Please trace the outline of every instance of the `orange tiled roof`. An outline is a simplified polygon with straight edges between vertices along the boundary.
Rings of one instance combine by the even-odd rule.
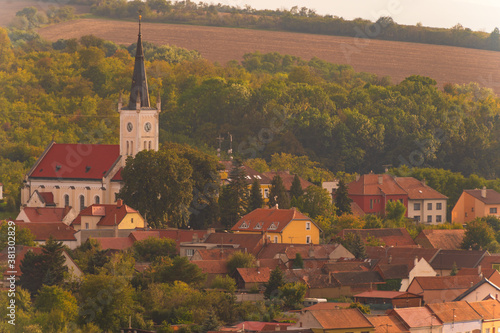
[[[411,284],[418,283],[423,290],[439,290],[462,289],[467,289],[481,280],[480,276],[468,275],[462,276],[451,276],[419,277],[415,277]]]
[[[486,301],[474,302],[469,302],[469,305],[479,314],[483,317],[483,319],[489,320],[490,319],[497,319],[500,307],[499,308],[500,302],[497,300],[484,300]],[[497,311],[495,316],[495,311]]]
[[[435,303],[426,305],[443,323],[447,323],[460,321],[460,322],[477,320],[481,320],[483,318],[465,301],[458,301],[456,302]]]
[[[45,222],[62,222],[63,219],[67,214],[71,208],[69,207],[62,208],[50,207],[38,207],[40,208],[32,207],[23,207],[22,209],[26,215],[29,221],[24,221],[34,223]]]
[[[375,328],[375,333],[392,333],[405,332],[409,332],[398,318],[394,316],[380,315],[382,316],[367,316],[368,320],[372,323]]]
[[[292,220],[306,220],[314,223],[311,219],[298,211],[294,209],[278,209],[261,208],[255,210],[244,216],[230,229],[233,231],[256,231],[263,232],[267,231],[272,232],[281,232]]]
[[[262,267],[258,268],[237,268],[237,271],[242,278],[245,283],[267,283],[269,280],[271,271],[269,268],[265,267]]]
[[[323,329],[338,329],[371,328],[375,328],[371,323],[359,310],[355,308],[356,309],[347,309],[325,310],[318,310],[310,312],[319,323]]]
[[[195,264],[206,274],[228,274],[229,272],[227,268],[227,261],[225,260],[192,260],[191,263]]]
[[[465,229],[452,229],[448,230],[444,229],[443,230],[437,229],[426,229],[421,231],[417,237],[415,238],[415,242],[425,248],[443,249],[450,250],[455,250],[459,249],[464,237],[465,233]]]
[[[129,237],[97,237],[92,239],[96,240],[100,245],[102,250],[112,249],[113,250],[124,250],[130,248],[134,244],[133,240]]]
[[[411,307],[407,308],[400,308],[392,310],[389,314],[394,314],[405,323],[406,326],[410,328],[417,328],[434,326],[438,326],[442,325],[442,321],[434,315],[432,313],[427,307]]]
[[[420,181],[412,177],[397,177],[394,179],[398,184],[399,186],[405,190],[408,194],[409,199],[417,200],[426,199],[447,199],[447,197]]]
[[[65,224],[61,222],[51,223],[27,223],[17,222],[16,227],[20,229],[30,229],[31,233],[35,235],[35,241],[44,241],[48,240],[50,236],[53,236],[56,240],[61,241],[77,241],[74,235],[76,232],[72,227]]]
[[[348,307],[352,304],[351,303],[347,303],[327,302],[321,302],[308,307],[303,308],[302,311],[306,311],[327,310],[334,310],[342,308],[350,308]]]
[[[370,236],[382,240],[386,246],[397,246],[401,247],[408,246],[417,246],[406,228],[377,228],[375,229],[346,229],[342,230],[339,234],[340,237],[345,237],[346,234],[353,233],[359,234],[364,241]]]
[[[229,245],[227,244],[235,245],[239,245],[238,248],[240,251],[244,251],[245,249],[252,254],[256,255],[262,247],[263,241],[263,236],[259,234],[230,233],[212,233],[206,238],[205,243],[216,244],[222,244]]]

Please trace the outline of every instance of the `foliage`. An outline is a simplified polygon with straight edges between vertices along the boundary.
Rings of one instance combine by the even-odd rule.
[[[245,177],[246,174],[239,159],[233,160],[232,168],[229,174],[230,183],[222,188],[221,196],[219,200],[221,212],[221,222],[224,227],[231,228],[248,210],[248,189]]]
[[[255,179],[250,190],[249,203],[248,212],[250,212],[254,210],[262,207],[264,203],[264,200],[262,196],[261,187],[259,181]]]
[[[402,280],[400,279],[387,279],[384,284],[381,284],[377,285],[377,290],[397,291],[399,291],[401,287],[401,284]]]
[[[35,308],[43,314],[38,319],[44,329],[49,331],[56,332],[62,331],[69,323],[73,323],[78,314],[78,307],[76,298],[69,292],[57,286],[43,286],[40,290],[35,302]]]
[[[284,186],[282,178],[278,174],[272,178],[269,194],[269,198],[268,205],[271,208],[275,207],[278,203],[278,208],[283,209],[290,209],[290,200]]]
[[[294,261],[293,259],[293,264],[292,268],[297,269],[302,269],[304,265],[302,257],[300,253],[298,252],[297,252]]]
[[[293,201],[294,197],[296,199],[300,197],[304,194],[300,180],[299,176],[296,174],[295,174],[291,185],[290,192],[290,196]]]
[[[264,297],[267,299],[273,299],[278,297],[279,293],[279,289],[284,285],[285,285],[284,274],[281,270],[279,266],[276,266],[271,272],[269,281],[268,282],[265,286]]]
[[[340,179],[338,183],[338,187],[336,191],[335,192],[335,205],[337,209],[336,213],[338,217],[344,214],[352,214],[351,205],[352,200],[348,195],[348,189],[343,179]]]
[[[169,150],[142,150],[134,157],[128,157],[126,165],[121,174],[124,184],[119,193],[119,197],[123,199],[125,203],[137,209],[145,219],[150,226],[158,228],[164,227],[168,224],[179,227],[187,225],[189,218],[188,208],[193,198],[193,192],[192,168],[186,159]]]
[[[284,302],[284,307],[290,309],[300,309],[304,300],[305,294],[306,296],[307,287],[305,284],[297,282],[293,283],[289,283],[285,284],[279,288],[280,293],[280,297]]]
[[[347,233],[343,239],[341,239],[341,244],[350,252],[354,255],[356,259],[364,259],[367,257],[365,244],[364,243],[359,233]]]
[[[9,237],[14,237],[15,241],[15,245],[36,246],[34,241],[35,237],[31,232],[29,228],[21,228],[17,227],[12,230],[9,226],[8,221],[2,221],[0,225],[0,249],[5,249],[9,242]]]
[[[494,233],[493,229],[489,226],[485,220],[480,218],[477,218],[467,223],[465,230],[465,234],[461,244],[461,248],[467,250],[470,248],[474,250],[478,250],[486,248],[494,239]]]
[[[236,283],[234,279],[227,275],[223,276],[217,275],[212,282],[211,287],[212,288],[217,289],[221,289],[226,291],[229,293],[233,294],[236,290]]]
[[[176,281],[180,281],[195,286],[199,286],[205,282],[206,276],[196,264],[191,263],[187,257],[180,257],[178,256],[173,259],[165,258],[161,258],[150,267],[150,270],[145,272],[145,273],[152,281],[166,283],[173,283]]]
[[[388,201],[386,204],[386,219],[390,221],[392,221],[398,225],[403,221],[406,212],[406,208],[402,202],[394,200],[395,201]]]
[[[331,197],[327,190],[317,186],[312,185],[307,188],[305,193],[300,197],[294,201],[297,207],[301,212],[306,214],[313,219],[315,219],[319,216],[330,216],[334,214],[335,210],[332,204]]]
[[[256,260],[253,254],[239,251],[237,251],[229,257],[227,261],[227,265],[228,271],[230,276],[234,276],[237,268],[249,268],[256,267]]]
[[[362,304],[358,302],[354,302],[348,307],[351,308],[356,308],[360,310],[363,314],[370,314],[371,312],[370,307]]]
[[[155,260],[160,257],[173,257],[177,254],[176,244],[174,240],[166,238],[158,238],[150,237],[144,240],[134,242],[133,246],[132,246],[135,256],[138,261],[151,262]]]
[[[458,272],[458,268],[456,264],[456,262],[453,262],[452,268],[450,274],[450,276],[455,276]]]

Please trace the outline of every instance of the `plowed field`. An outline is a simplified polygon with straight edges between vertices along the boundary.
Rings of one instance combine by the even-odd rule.
[[[441,86],[446,83],[467,83],[472,81],[493,89],[500,95],[500,52],[496,52],[455,47],[343,37],[295,33],[184,25],[143,23],[143,40],[159,44],[170,44],[199,51],[205,58],[222,63],[232,60],[241,60],[245,53],[257,51],[265,53],[274,51],[284,54],[299,56],[305,59],[316,57],[335,63],[352,65],[355,70],[373,73],[383,76],[391,76],[395,84],[410,75],[417,74],[434,78]],[[45,38],[52,41],[60,39],[76,38],[90,34],[118,43],[128,45],[135,42],[137,37],[137,22],[132,22],[92,19],[80,19],[46,27],[38,32]]]

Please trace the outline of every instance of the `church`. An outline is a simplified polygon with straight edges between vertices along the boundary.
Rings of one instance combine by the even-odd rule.
[[[69,206],[79,211],[95,203],[100,204],[114,204],[117,200],[117,195],[122,185],[121,171],[125,165],[128,156],[135,156],[140,150],[159,150],[159,114],[161,110],[161,103],[157,103],[156,108],[151,107],[150,103],[142,42],[141,23],[139,18],[139,30],[133,75],[129,101],[128,105],[123,105],[121,96],[118,105],[118,110],[120,118],[120,145],[76,144],[58,144],[53,141],[49,144],[30,171],[26,174],[21,191],[21,203],[22,207],[31,206],[45,207],[40,197],[48,197],[52,198],[51,206],[61,208]]]

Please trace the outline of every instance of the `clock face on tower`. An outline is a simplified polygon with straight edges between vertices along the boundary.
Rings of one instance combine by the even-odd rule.
[[[150,132],[152,127],[151,123],[150,122],[146,122],[144,126],[144,130],[147,132]]]
[[[131,132],[133,128],[133,124],[130,122],[127,123],[127,128],[128,132]]]

